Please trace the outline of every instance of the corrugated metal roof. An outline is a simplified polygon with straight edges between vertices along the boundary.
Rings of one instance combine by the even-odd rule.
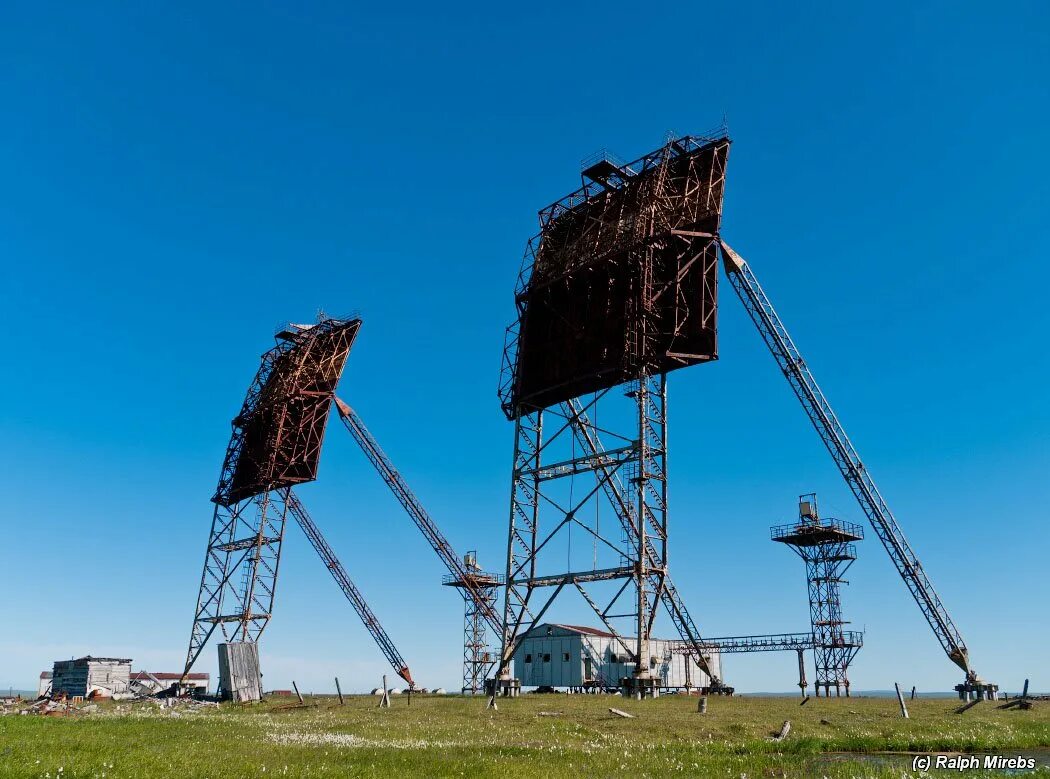
[[[594,628],[583,626],[572,625],[559,623],[547,623],[552,627],[556,627],[581,634],[610,638],[617,637],[612,633]]]
[[[184,677],[181,673],[161,672],[154,673],[141,671],[132,673],[131,678],[137,680],[148,680],[152,677],[158,680],[167,681],[177,681]],[[190,673],[185,676],[186,679],[191,680],[206,681],[210,679],[209,673]]]

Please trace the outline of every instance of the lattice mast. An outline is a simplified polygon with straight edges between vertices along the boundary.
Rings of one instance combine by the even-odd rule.
[[[667,372],[716,359],[716,242],[729,140],[722,133],[706,137],[680,137],[626,166],[604,154],[584,167],[582,188],[540,211],[541,234],[529,243],[515,295],[518,317],[508,334],[500,392],[503,410],[516,423],[503,638],[497,683],[503,694],[515,695],[520,684],[510,676],[511,659],[520,636],[537,624],[563,590],[574,588],[608,630],[633,648],[634,674],[620,683],[635,696],[657,692],[648,649],[658,600],[664,603],[684,638],[695,644],[698,663],[706,670],[699,633],[667,578]],[[573,530],[594,542],[594,560],[590,568],[575,568],[570,561]],[[618,520],[600,526],[599,503]],[[564,543],[570,554],[555,563],[552,552]],[[602,582],[621,582],[603,595],[597,594]],[[613,563],[598,565],[599,547]]]
[[[494,662],[494,655],[489,646],[487,625],[484,606],[495,612],[498,591],[505,581],[504,575],[484,572],[477,561],[476,551],[469,551],[464,555],[463,562],[467,571],[466,575],[454,574],[444,575],[442,585],[460,589],[464,602],[464,612],[463,671],[461,692],[470,696],[485,692],[485,682]],[[471,595],[471,591],[480,593],[481,599]]]
[[[346,359],[360,325],[360,319],[343,320],[323,318],[316,325],[293,325],[276,335],[277,345],[265,354],[240,411],[232,423],[232,433],[213,500],[215,506],[184,672],[188,672],[217,627],[228,642],[256,642],[271,619],[291,487],[315,479],[331,401]]]
[[[815,693],[819,698],[821,687],[828,698],[833,687],[838,697],[843,691],[848,698],[850,692],[848,667],[862,643],[853,631],[844,630],[849,623],[843,619],[841,601],[840,586],[847,583],[843,576],[856,559],[855,542],[863,538],[862,528],[856,524],[819,516],[815,494],[806,494],[799,498],[799,518],[796,523],[771,527],[771,539],[792,548],[805,563],[813,641],[815,673],[814,683]]]

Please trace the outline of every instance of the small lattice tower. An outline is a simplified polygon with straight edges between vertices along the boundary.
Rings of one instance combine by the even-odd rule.
[[[796,523],[771,527],[771,539],[791,548],[805,561],[814,649],[816,696],[823,688],[826,698],[835,688],[836,696],[849,693],[848,667],[862,643],[862,634],[844,629],[848,623],[842,617],[840,585],[848,583],[842,577],[856,559],[855,542],[864,538],[860,525],[831,518],[820,519],[815,493],[799,497],[799,517]]]
[[[461,575],[447,575],[443,577],[442,585],[459,588],[463,595],[464,605],[463,675],[461,692],[470,696],[485,692],[485,681],[494,663],[494,653],[489,649],[484,608],[479,599],[471,596],[470,589],[476,590],[488,605],[490,611],[495,609],[497,593],[505,581],[505,575],[484,572],[477,562],[476,551],[470,551],[463,556],[465,573]]]

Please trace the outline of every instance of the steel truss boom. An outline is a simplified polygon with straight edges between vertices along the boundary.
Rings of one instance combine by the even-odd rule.
[[[397,674],[407,682],[411,689],[415,686],[407,664],[349,576],[325,538],[306,510],[301,501],[289,489],[286,502],[289,510],[326,566],[382,652]]]
[[[898,524],[782,322],[748,264],[724,242],[720,240],[724,266],[730,282],[821,438],[948,657],[972,679],[978,678],[970,667],[967,647]]]
[[[736,653],[749,653],[775,651],[790,651],[809,650],[814,648],[815,642],[812,632],[805,633],[791,633],[708,638],[703,640],[702,645],[709,651],[716,651],[721,654]],[[854,631],[845,631],[843,640],[859,647],[863,641],[863,633]],[[671,650],[673,654],[692,655],[695,649],[687,643],[683,642],[673,646]]]
[[[475,580],[476,576],[469,570],[414,494],[405,481],[364,425],[361,419],[352,408],[337,397],[335,401],[342,422],[352,436],[437,554],[453,576],[462,581],[461,589],[465,597],[469,597],[485,620],[498,635],[503,633],[503,624],[491,602],[491,598]]]

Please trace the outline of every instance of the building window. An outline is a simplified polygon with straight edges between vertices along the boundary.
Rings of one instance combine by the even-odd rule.
[[[619,662],[619,660],[618,656],[615,652],[611,652],[613,653],[610,653],[610,659],[609,657],[610,663],[614,664]]]
[[[524,662],[527,663],[531,663],[532,661],[532,655],[530,654],[526,654],[525,657]]]
[[[567,652],[563,654],[563,658],[564,662],[569,662],[570,658],[570,654]]]
[[[544,654],[543,657],[543,662],[548,663],[551,661],[551,655],[549,654]]]
[[[650,667],[652,668],[656,667],[657,663],[657,659],[655,656],[651,656],[650,659]]]

